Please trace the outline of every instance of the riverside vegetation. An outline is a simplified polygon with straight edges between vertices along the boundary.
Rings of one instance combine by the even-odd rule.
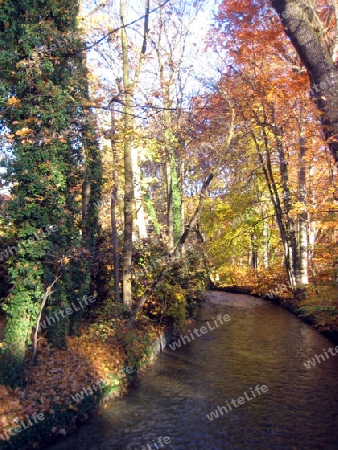
[[[37,447],[81,423],[100,400],[123,387],[151,356],[150,342],[167,327],[179,334],[189,317],[193,317],[209,278],[218,286],[245,286],[249,292],[275,299],[325,332],[337,335],[338,293],[338,251],[337,228],[338,198],[337,38],[337,10],[329,0],[304,5],[304,0],[219,0],[217,12],[211,0],[116,1],[30,0],[24,2],[0,1],[0,173],[0,303],[6,326],[1,332],[0,373],[0,429],[13,429],[12,422],[43,414],[45,419],[0,442],[3,448]],[[70,399],[81,391],[85,396],[76,406]],[[120,367],[132,367],[134,372],[121,376]],[[84,393],[101,380],[101,386],[90,395]]]
[[[130,312],[127,308],[110,300],[93,298],[96,302],[82,302],[84,316],[79,336],[67,336],[65,346],[59,349],[52,346],[47,339],[48,326],[54,325],[47,311],[38,342],[36,363],[30,376],[32,351],[30,347],[25,360],[25,375],[30,384],[23,388],[12,389],[8,386],[0,385],[0,449],[22,448],[20,449],[39,448],[60,438],[75,430],[86,421],[92,412],[103,407],[106,400],[123,394],[141,369],[151,362],[153,354],[151,345],[154,339],[168,330],[179,331],[195,313],[201,301],[201,294],[207,285],[207,272],[202,263],[196,266],[197,260],[204,261],[192,252],[184,264],[177,262],[174,267],[168,274],[163,288],[154,293],[145,306],[144,311],[135,328],[128,328]],[[147,244],[141,258],[141,249],[136,253],[145,268],[147,261],[152,266],[150,255],[155,255],[158,265],[161,249],[154,245]],[[38,414],[43,414],[44,420],[31,427],[22,428],[20,433],[11,432],[16,421],[26,422],[28,418]],[[140,275],[134,287],[141,290],[151,281],[151,273],[144,274],[142,279]],[[59,324],[68,318],[57,315]],[[185,273],[190,273],[189,283]]]

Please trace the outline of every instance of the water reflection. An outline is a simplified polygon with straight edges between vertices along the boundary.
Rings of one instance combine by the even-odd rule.
[[[302,364],[333,344],[289,313],[275,305],[249,296],[215,292],[209,292],[208,302],[204,304],[193,327],[183,331],[182,336],[195,328],[200,329],[207,321],[211,322],[220,314],[229,314],[232,320],[175,350],[167,349],[139,378],[137,388],[124,397],[113,402],[102,416],[93,417],[78,433],[51,447],[54,450],[84,449],[89,450],[138,450],[158,447],[167,450],[204,449],[279,450],[338,449],[338,383],[336,379],[338,368],[338,357],[334,356],[309,371]],[[210,421],[206,415],[258,385],[266,385],[269,391]],[[160,447],[159,437],[169,437],[171,442]]]

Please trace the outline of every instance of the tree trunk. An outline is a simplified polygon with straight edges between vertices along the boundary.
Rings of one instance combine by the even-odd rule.
[[[195,227],[201,214],[206,197],[208,188],[211,182],[214,177],[214,173],[217,173],[224,159],[225,153],[229,148],[233,138],[235,115],[233,105],[228,101],[231,113],[231,119],[228,136],[222,152],[219,156],[217,161],[209,175],[204,182],[200,192],[198,205],[194,212],[194,213],[179,240],[174,250],[166,267],[161,272],[150,288],[148,288],[141,298],[138,301],[132,312],[129,323],[129,327],[133,324],[138,313],[146,301],[155,290],[158,287],[162,284],[165,279],[165,277],[171,268],[175,260],[181,257],[181,253],[188,236]],[[225,96],[223,91],[221,95]]]
[[[7,320],[6,329],[6,336],[2,351],[2,358],[0,361],[0,383],[10,386],[14,389],[20,386],[24,386],[25,376],[25,358],[28,341],[32,331],[32,324],[30,314],[27,313],[26,308],[22,307],[17,309],[20,314],[19,318],[9,316]]]
[[[272,0],[272,5],[281,18],[286,34],[290,37],[291,41],[308,72],[311,83],[311,93],[315,100],[320,113],[320,117],[325,138],[336,162],[338,162],[338,75],[337,68],[334,61],[328,51],[322,37],[323,30],[321,24],[315,19],[311,8],[307,7],[302,0]]]
[[[264,269],[268,269],[269,265],[269,225],[268,218],[265,218],[263,224],[263,254],[262,259]]]
[[[123,270],[122,274],[123,282],[123,302],[127,307],[132,307],[131,276],[132,248],[133,218],[133,208],[134,196],[133,175],[132,152],[132,136],[134,129],[132,88],[130,80],[129,71],[128,45],[125,24],[126,26],[126,0],[121,0],[120,5],[121,29],[122,62],[124,97],[123,111],[124,137],[124,173],[125,183],[124,206],[124,224],[123,247]]]
[[[316,221],[312,220],[311,221],[309,217],[308,221],[309,225],[308,236],[309,236],[308,241],[308,255],[313,284],[317,287],[317,279],[315,266],[314,261],[314,252],[317,230]],[[315,207],[316,204],[314,195],[313,182],[313,168],[310,164],[309,171],[309,202]]]
[[[147,209],[147,213],[152,222],[152,224],[154,231],[157,235],[160,235],[161,231],[159,222],[158,221],[156,211],[151,198],[150,195],[149,190],[144,196],[145,204]]]
[[[60,276],[57,274],[55,278],[51,284],[47,288],[41,303],[40,309],[36,325],[34,330],[33,343],[33,349],[31,359],[30,366],[25,388],[24,394],[24,398],[27,399],[28,395],[28,390],[31,382],[33,370],[33,366],[37,363],[38,337],[38,333],[40,330],[40,324],[44,307],[48,298],[52,293],[52,289],[55,283],[59,280]]]
[[[185,202],[184,189],[185,169],[185,164],[183,160],[181,160],[180,167],[180,181],[179,186],[180,184],[181,200],[181,212],[180,210],[181,218],[181,234],[183,234],[185,227]],[[184,257],[185,251],[185,247],[183,246],[181,251],[182,257]]]
[[[298,256],[297,272],[296,274],[297,290],[301,296],[308,283],[308,226],[307,228],[308,215],[305,209],[306,193],[306,169],[305,164],[306,146],[305,137],[301,131],[300,137],[299,154],[298,188],[298,201],[304,205],[304,211],[300,214],[298,214],[298,250],[299,248]],[[302,124],[300,124],[301,128]]]
[[[276,182],[274,176],[268,140],[263,128],[263,139],[265,151],[266,160],[265,160],[259,144],[254,133],[252,131],[252,137],[254,141],[259,159],[266,181],[270,196],[274,209],[282,243],[284,250],[284,261],[283,261],[290,285],[295,289],[295,279],[293,267],[293,255],[292,248],[290,244],[290,238],[287,226],[287,223],[284,219],[285,212],[282,205]],[[285,201],[288,200],[288,196],[284,192],[284,207],[285,205]]]
[[[138,232],[138,238],[142,240],[148,237],[146,224],[145,217],[145,213],[142,199],[143,199],[141,184],[141,174],[139,165],[138,150],[136,147],[132,147],[132,151],[134,179],[134,192],[136,212],[136,220]]]
[[[174,247],[174,223],[173,200],[173,172],[174,168],[172,163],[173,153],[171,146],[171,122],[170,109],[171,105],[170,98],[170,83],[165,79],[164,68],[164,63],[161,56],[160,49],[160,42],[157,43],[157,54],[159,69],[160,82],[162,94],[163,106],[163,125],[164,155],[166,159],[165,164],[167,208],[167,227],[168,245],[169,251],[172,251]]]
[[[285,231],[287,247],[287,259],[289,274],[289,281],[295,293],[296,290],[296,277],[297,255],[297,242],[295,222],[290,213],[292,209],[292,197],[289,182],[289,176],[288,163],[286,159],[283,143],[283,138],[278,127],[274,125],[273,130],[279,157],[279,168],[282,181],[283,193],[283,214],[286,218],[285,223]],[[272,118],[273,123],[276,123],[274,107],[271,108]]]
[[[258,266],[258,251],[257,242],[257,237],[252,233],[250,237],[251,252],[250,265],[254,270],[257,270]]]
[[[166,171],[166,175],[167,197],[167,210],[168,246],[170,252],[174,247],[174,229],[173,206],[173,185],[172,168],[169,145],[167,136],[165,138],[165,145],[166,165],[165,163]],[[164,133],[167,134],[167,129]]]
[[[172,167],[172,203],[173,225],[173,229],[174,245],[177,243],[182,233],[181,216],[181,192],[178,179],[177,172],[177,166],[175,157],[172,153],[171,161]]]
[[[120,0],[121,36],[123,95],[123,114],[124,136],[124,170],[125,184],[124,207],[124,225],[123,248],[123,271],[122,275],[123,283],[123,302],[127,307],[132,307],[131,275],[132,253],[133,221],[134,205],[134,188],[133,184],[134,180],[132,150],[132,143],[135,125],[133,106],[133,96],[136,84],[137,84],[146,50],[148,36],[149,0],[146,0],[146,9],[144,19],[144,27],[143,42],[133,81],[131,80],[128,50],[128,42],[126,30],[126,0]]]
[[[87,241],[89,235],[87,219],[88,216],[87,213],[89,205],[90,197],[90,183],[87,176],[85,174],[84,180],[82,186],[82,238],[84,242],[88,242]]]
[[[132,313],[129,325],[131,326],[135,319],[139,311],[143,306],[145,302],[155,290],[158,287],[162,284],[165,279],[165,277],[171,268],[174,262],[180,257],[182,249],[189,235],[196,225],[202,211],[203,205],[206,197],[206,193],[209,186],[215,174],[211,173],[207,178],[203,184],[199,198],[199,203],[190,221],[180,239],[170,258],[170,260],[165,268],[161,272],[150,288],[148,288],[141,298],[138,301]]]
[[[114,260],[114,293],[116,302],[121,302],[119,283],[120,284],[119,266],[120,264],[119,243],[117,228],[116,217],[116,211],[118,196],[118,157],[116,149],[115,136],[115,114],[112,106],[111,113],[111,144],[113,155],[113,162],[114,166],[113,175],[113,186],[111,194],[111,218],[112,240]]]

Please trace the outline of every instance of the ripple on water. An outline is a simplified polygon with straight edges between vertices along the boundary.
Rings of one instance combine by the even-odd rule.
[[[111,403],[101,416],[95,416],[76,434],[53,446],[52,450],[127,450],[156,449],[155,445],[145,448],[161,436],[171,437],[171,443],[160,448],[167,450],[219,450],[338,450],[338,384],[336,375],[338,371],[338,357],[332,357],[314,368],[307,371],[303,363],[330,346],[330,342],[282,308],[251,296],[220,292],[209,292],[194,324],[183,331],[182,335],[199,328],[219,314],[230,314],[231,321],[207,333],[174,351],[169,348],[149,367],[139,376],[138,387],[122,398]],[[268,386],[268,392],[249,401],[212,421],[207,420],[206,415],[253,388],[258,384]]]

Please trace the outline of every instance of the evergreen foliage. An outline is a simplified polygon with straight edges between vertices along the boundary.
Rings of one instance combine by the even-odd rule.
[[[93,124],[85,118],[88,113],[83,106],[85,79],[86,74],[82,62],[83,42],[76,35],[78,6],[76,2],[32,1],[18,2],[6,0],[2,3],[0,15],[0,66],[2,75],[0,93],[1,127],[7,130],[8,145],[12,154],[7,165],[7,179],[13,186],[11,192],[12,197],[8,205],[8,213],[11,218],[11,237],[15,242],[25,241],[26,245],[10,257],[9,264],[9,277],[12,288],[5,307],[8,319],[4,347],[1,362],[1,381],[15,387],[24,383],[23,360],[31,336],[32,328],[36,323],[44,291],[53,280],[59,268],[61,259],[67,255],[75,256],[80,252],[81,242],[77,227],[81,211],[79,189],[83,176],[83,159],[87,156],[87,172],[91,172],[98,157],[95,138],[92,129]],[[81,257],[66,259],[66,265],[61,268],[60,278],[49,301],[49,314],[66,308],[75,297],[88,290],[87,262],[78,264]],[[65,338],[71,324],[71,332],[77,332],[78,318],[75,313],[70,324],[68,319],[52,324],[47,331],[51,342],[60,347],[65,346]],[[89,206],[88,220],[94,225],[97,221],[94,195]],[[101,179],[98,173],[90,173],[94,194],[98,192]],[[84,155],[83,137],[90,140],[88,154]],[[96,231],[93,225],[88,245],[93,247]]]

